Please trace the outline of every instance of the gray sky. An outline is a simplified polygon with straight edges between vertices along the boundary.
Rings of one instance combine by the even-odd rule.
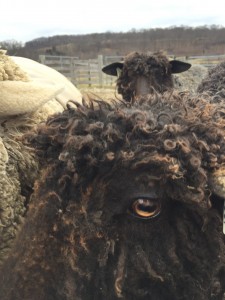
[[[59,1],[53,0],[7,0],[0,3],[1,12],[0,41],[9,40],[13,39],[20,42],[25,42],[37,38],[65,34],[76,34],[99,33],[108,31],[117,32],[125,32],[134,28],[138,30],[160,27],[178,26],[182,25],[194,27],[204,25],[221,25],[225,28],[225,0],[219,0],[209,1],[189,0],[185,1],[179,0],[136,0],[124,0],[110,0],[112,1],[94,0],[90,1],[84,0],[63,0]]]

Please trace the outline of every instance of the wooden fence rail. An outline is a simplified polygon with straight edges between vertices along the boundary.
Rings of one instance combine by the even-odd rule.
[[[111,86],[115,84],[115,77],[106,75],[102,71],[103,66],[112,62],[122,60],[122,56],[106,56],[98,55],[97,59],[81,60],[77,57],[71,57],[44,55],[40,55],[38,60],[42,63],[55,69],[64,75],[73,83],[77,86],[101,86],[99,87],[107,86]]]
[[[81,60],[77,57],[59,56],[44,55],[40,55],[38,60],[42,63],[55,69],[64,75],[73,83],[77,86],[96,86],[100,87],[109,86],[114,86],[116,78],[112,76],[107,75],[102,72],[102,67],[110,63],[123,60],[123,56],[106,56],[100,55],[95,59]],[[225,61],[225,55],[220,55],[216,56],[212,55],[213,56],[190,56],[180,57],[171,56],[169,57],[174,58],[194,64],[199,64],[210,68],[220,62]]]

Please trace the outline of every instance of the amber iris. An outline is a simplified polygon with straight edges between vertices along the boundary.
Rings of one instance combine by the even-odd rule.
[[[131,211],[134,216],[145,219],[152,218],[156,216],[160,213],[161,206],[159,200],[151,199],[145,199],[139,198],[134,201],[131,208]]]

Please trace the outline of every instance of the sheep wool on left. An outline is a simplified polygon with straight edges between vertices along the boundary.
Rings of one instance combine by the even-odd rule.
[[[7,256],[14,239],[26,213],[28,202],[33,189],[34,182],[39,173],[39,164],[38,159],[32,150],[22,144],[21,137],[23,134],[41,122],[46,120],[49,115],[63,111],[62,105],[54,98],[63,88],[57,84],[55,86],[37,82],[30,78],[28,74],[7,55],[5,50],[0,49],[0,265]]]

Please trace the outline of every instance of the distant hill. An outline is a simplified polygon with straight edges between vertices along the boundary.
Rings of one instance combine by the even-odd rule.
[[[111,32],[87,34],[88,35],[59,35],[45,38],[43,37],[27,42],[24,46],[16,47],[16,49],[9,49],[10,54],[27,57],[38,60],[38,54],[48,54],[57,55],[76,56],[82,59],[96,58],[98,54],[109,55],[125,55],[129,52],[134,51],[151,51],[164,50],[169,54],[179,56],[202,55],[214,55],[225,54],[225,28],[220,26],[212,25],[213,26],[189,27],[181,26],[162,29],[161,28],[137,30],[135,29],[125,33],[117,33]]]

